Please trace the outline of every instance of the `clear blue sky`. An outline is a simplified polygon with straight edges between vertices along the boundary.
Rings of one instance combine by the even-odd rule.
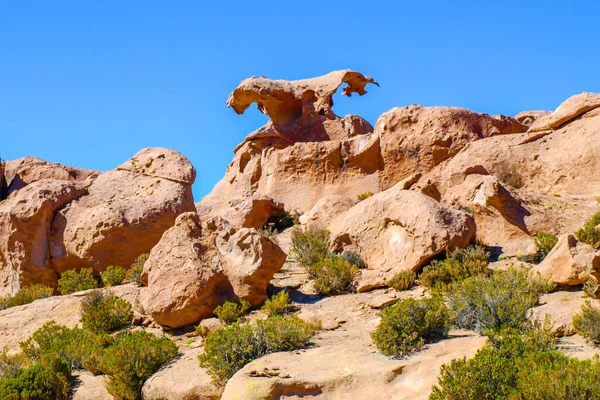
[[[463,106],[479,112],[513,115],[525,109],[553,109],[568,96],[584,91],[600,92],[600,2],[594,1],[340,1],[219,1],[207,1],[37,0],[0,1],[0,155],[7,160],[29,155],[69,165],[101,170],[113,169],[143,147],[156,146],[174,148],[189,157],[199,173],[194,189],[196,200],[207,193],[223,175],[237,143],[267,120],[254,107],[241,117],[225,106],[227,95],[242,79],[254,75],[288,79],[311,77],[337,69],[352,68],[378,79],[382,88],[371,87],[367,96],[337,99],[335,110],[338,115],[358,113],[374,124],[378,116],[389,108],[411,104]]]

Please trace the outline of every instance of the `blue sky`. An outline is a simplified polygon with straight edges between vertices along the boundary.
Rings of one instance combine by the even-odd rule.
[[[374,124],[380,114],[393,107],[413,104],[462,106],[480,112],[512,115],[526,109],[553,109],[570,95],[584,91],[600,92],[600,49],[598,21],[600,2],[592,1],[376,1],[230,1],[217,3],[210,1],[57,0],[51,1],[6,0],[0,2],[0,156],[8,160],[29,155],[64,164],[100,170],[112,169],[146,146],[170,147],[185,154],[199,171],[194,193],[197,200],[210,191],[224,173],[236,144],[268,119],[253,108],[241,117],[225,106],[227,95],[245,78],[257,74],[279,79],[299,79],[320,75],[336,69],[353,68],[380,81],[382,88],[372,87],[364,97],[336,98],[336,114],[358,113]]]

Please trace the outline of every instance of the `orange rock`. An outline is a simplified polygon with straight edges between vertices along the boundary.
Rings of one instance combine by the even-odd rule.
[[[571,97],[559,105],[555,111],[539,118],[533,123],[529,129],[529,132],[534,132],[555,129],[585,113],[594,109],[600,107],[600,94],[585,92]]]
[[[252,228],[259,229],[263,227],[271,217],[278,216],[283,216],[285,213],[284,205],[269,198],[264,196],[252,196],[245,198],[241,198],[230,200],[228,206],[221,209],[214,210],[200,203],[197,204],[197,210],[203,219],[208,219],[219,216],[225,219],[234,227]]]

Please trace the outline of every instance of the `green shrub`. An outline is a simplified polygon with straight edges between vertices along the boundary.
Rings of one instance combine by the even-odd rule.
[[[78,271],[76,270],[69,270],[62,273],[58,282],[59,292],[64,295],[86,290],[93,289],[98,287],[98,283],[92,272],[92,268],[83,268]]]
[[[329,231],[317,228],[311,228],[306,231],[303,231],[299,228],[295,228],[292,232],[292,244],[290,249],[290,253],[297,262],[303,266],[308,267],[326,258],[328,254],[329,244]]]
[[[558,242],[558,238],[555,235],[547,233],[541,232],[536,235],[534,241],[536,246],[538,250],[538,256],[540,262],[545,258]]]
[[[28,361],[25,355],[21,353],[14,355],[9,355],[6,347],[0,354],[0,378],[11,378],[16,376],[19,371],[27,365]]]
[[[54,292],[53,288],[40,284],[35,284],[33,285],[25,286],[20,289],[14,296],[5,297],[0,299],[0,310],[8,308],[27,304],[31,303],[36,300],[52,296],[53,292]]]
[[[274,225],[266,225],[260,229],[260,233],[264,236],[266,237],[274,243],[278,244],[279,243],[278,236],[278,232]]]
[[[261,309],[269,316],[279,315],[283,315],[287,313],[290,308],[290,298],[288,293],[284,289],[278,293],[265,301],[265,303]]]
[[[503,183],[508,185],[516,189],[522,188],[524,184],[522,175],[519,170],[518,164],[509,163],[509,162],[504,161],[497,164],[493,172],[496,177]]]
[[[358,272],[358,268],[338,256],[329,256],[309,266],[308,271],[310,276],[315,282],[315,287],[319,294],[323,295],[344,293],[349,290],[354,279]]]
[[[211,375],[216,383],[222,385],[240,369],[253,360],[270,353],[281,351],[289,351],[308,345],[310,338],[317,332],[317,326],[292,316],[275,316],[263,321],[258,321],[256,325],[241,325],[237,323],[227,327],[221,328],[207,336],[204,343],[204,353],[199,356],[200,365]]]
[[[451,313],[439,297],[418,300],[410,298],[400,301],[394,305],[383,310],[381,321],[371,336],[378,349],[382,354],[395,357],[403,357],[421,348],[424,344],[434,342],[446,337],[451,325]]]
[[[452,285],[447,292],[447,300],[450,307],[456,314],[456,325],[461,328],[477,330],[480,334],[489,329],[499,329],[505,327],[519,328],[526,320],[527,311],[539,301],[539,294],[545,291],[545,287],[543,283],[535,279],[530,278],[527,270],[512,267],[504,271],[498,271],[489,277],[480,275],[472,277]]]
[[[240,304],[227,301],[222,305],[215,307],[214,313],[217,317],[221,321],[226,324],[230,324],[239,321],[242,316],[246,314],[250,307],[250,304],[246,300],[242,299],[238,302]]]
[[[173,342],[167,338],[159,338],[150,333],[141,331],[122,335],[119,339],[118,343],[106,349],[100,361],[100,369],[111,378],[107,387],[108,391],[117,399],[130,400],[139,400],[142,386],[147,379],[166,363],[172,360],[177,354],[177,348]]]
[[[341,258],[347,261],[351,264],[356,266],[357,268],[362,269],[366,269],[367,265],[366,264],[362,258],[358,253],[350,251],[345,251],[341,253]]]
[[[600,294],[600,286],[598,283],[597,279],[592,276],[590,276],[586,281],[583,286],[583,291],[585,295],[586,296],[595,299],[597,299],[599,294]]]
[[[581,307],[581,312],[573,316],[572,322],[574,327],[591,343],[595,346],[600,346],[600,309],[591,305],[590,301],[588,301]]]
[[[373,194],[372,192],[364,192],[359,194],[358,193],[357,199],[358,201],[362,201],[374,195]]]
[[[0,399],[17,400],[21,399],[26,400],[67,400],[69,392],[69,382],[71,378],[71,372],[69,364],[65,361],[58,358],[49,356],[39,362],[28,367],[20,370],[12,377],[0,379]]]
[[[144,253],[137,257],[137,258],[131,266],[127,272],[126,279],[130,282],[134,283],[141,287],[142,284],[141,277],[143,270],[144,264],[149,257],[149,253]]]
[[[585,222],[583,226],[579,230],[574,233],[578,241],[586,243],[597,249],[600,248],[600,232],[596,230],[596,226],[600,224],[600,212],[598,212]]]
[[[465,249],[456,249],[448,254],[444,260],[435,260],[429,265],[425,267],[419,277],[419,282],[428,287],[443,287],[453,282],[460,281],[472,276],[481,275],[488,275],[492,272],[488,267],[489,254],[483,246],[470,246]]]
[[[101,274],[101,278],[104,285],[106,287],[121,285],[126,278],[127,272],[123,267],[119,266],[108,266],[105,271]]]
[[[393,275],[387,283],[388,286],[400,291],[407,290],[413,287],[416,279],[416,275],[413,271],[409,270],[403,270]]]
[[[111,294],[106,294],[100,290],[95,290],[86,295],[82,302],[82,316],[81,320],[84,328],[96,333],[103,332],[109,333],[127,326],[132,322],[133,314],[131,304],[127,301]]]

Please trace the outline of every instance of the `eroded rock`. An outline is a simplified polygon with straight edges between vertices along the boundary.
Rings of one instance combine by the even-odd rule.
[[[551,113],[538,118],[529,128],[529,132],[533,132],[556,129],[562,125],[578,117],[583,114],[596,108],[600,107],[600,94],[594,93],[584,92],[582,93],[571,97],[559,105],[555,111]]]

